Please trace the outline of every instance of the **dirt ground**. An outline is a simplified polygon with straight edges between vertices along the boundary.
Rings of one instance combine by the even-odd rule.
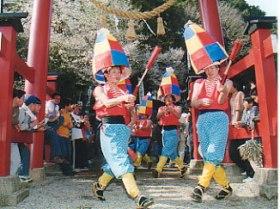
[[[226,209],[230,208],[239,209],[277,209],[277,199],[268,200],[258,196],[258,190],[253,183],[231,183],[234,192],[227,200],[218,201],[213,198],[219,190],[218,186],[213,183],[204,195],[202,203],[195,203],[191,201],[190,195],[197,182],[197,176],[193,175],[189,175],[184,179],[179,179],[179,172],[172,170],[165,173],[163,177],[157,179],[153,178],[150,171],[143,169],[136,172],[137,182],[142,193],[154,198],[155,204],[149,208],[154,209]],[[127,196],[120,180],[114,180],[108,187],[104,194],[107,201],[101,202],[92,196],[91,189],[91,184],[97,180],[97,176],[89,172],[84,172],[73,177],[57,176],[50,176],[42,183],[33,183],[30,187],[30,195],[22,202],[15,207],[3,207],[6,209],[131,209],[136,208],[134,202]]]

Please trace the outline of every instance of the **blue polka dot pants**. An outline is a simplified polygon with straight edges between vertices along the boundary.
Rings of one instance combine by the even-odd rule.
[[[207,112],[203,113],[198,116],[197,124],[197,128],[198,136],[200,141],[201,149],[204,161],[209,162],[215,165],[220,165],[223,160],[228,137],[229,124],[229,120],[227,114],[222,111],[216,111],[214,112]]]
[[[131,163],[130,159],[127,153],[128,149],[128,142],[131,132],[127,126],[123,124],[102,124],[100,131],[100,135],[101,147],[102,151],[107,163],[102,167],[103,171],[117,178],[121,178],[121,176],[127,173],[134,173],[134,167]]]

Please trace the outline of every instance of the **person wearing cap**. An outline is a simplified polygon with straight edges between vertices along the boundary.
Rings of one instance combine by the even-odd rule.
[[[22,131],[32,131],[39,130],[44,127],[44,121],[38,122],[36,115],[38,112],[39,107],[41,106],[41,102],[39,98],[35,96],[32,95],[28,97],[27,98],[24,103],[20,108],[19,119],[19,129]]]
[[[28,97],[27,97],[24,103],[20,108],[19,112],[18,125],[20,131],[43,131],[44,129],[44,121],[38,122],[36,115],[41,106],[41,102],[39,98],[33,95],[32,95]],[[30,163],[30,153],[29,149],[27,145],[23,143],[18,143],[21,159],[21,168],[19,172],[19,177],[22,182],[28,182],[32,181],[32,180],[29,175]]]
[[[106,163],[103,168],[104,173],[99,177],[98,182],[94,183],[92,187],[93,193],[99,199],[104,201],[105,200],[103,192],[114,177],[122,180],[125,188],[128,194],[136,203],[137,207],[146,208],[153,204],[153,200],[141,194],[136,183],[133,173],[134,173],[134,167],[131,162],[127,153],[128,147],[128,141],[131,134],[131,129],[127,126],[130,122],[130,111],[134,108],[135,96],[125,92],[118,87],[119,81],[128,78],[131,72],[128,65],[128,59],[118,41],[110,34],[108,30],[103,28],[98,31],[94,50],[93,65],[93,73],[95,80],[100,84],[104,84],[96,87],[93,94],[94,94],[96,101],[94,107],[97,117],[101,119],[102,123],[100,130],[100,139],[102,152],[106,160]]]
[[[156,178],[160,177],[161,172],[162,173],[164,166],[169,158],[172,161],[177,165],[180,171],[180,178],[184,177],[187,170],[183,163],[183,159],[178,156],[178,145],[179,141],[178,128],[180,124],[179,121],[181,114],[181,107],[174,104],[180,100],[180,90],[177,78],[175,74],[173,68],[169,67],[170,68],[166,68],[166,72],[163,76],[158,93],[158,99],[164,102],[166,104],[158,109],[157,118],[159,121],[159,123],[162,127],[162,145],[163,143],[161,154],[155,170],[153,172],[153,176]]]
[[[151,166],[152,162],[150,158],[147,154],[148,149],[150,144],[150,140],[152,135],[152,131],[153,125],[151,120],[150,117],[152,113],[152,100],[150,100],[150,95],[147,95],[147,96],[143,98],[139,105],[137,105],[136,110],[137,116],[136,114],[136,119],[133,125],[132,134],[135,139],[135,149],[137,156],[136,160],[134,162],[134,166],[138,168],[141,164],[143,160],[147,161],[149,169]],[[150,107],[147,107],[149,103]]]
[[[229,126],[229,119],[227,113],[225,112],[228,108],[228,96],[233,84],[230,80],[226,80],[225,84],[221,84],[221,78],[219,75],[219,67],[215,63],[204,69],[207,79],[199,79],[194,82],[193,91],[191,102],[192,107],[198,109],[199,113],[197,121],[197,128],[198,136],[200,140],[201,150],[204,162],[204,165],[201,177],[199,179],[198,186],[193,190],[192,197],[194,201],[201,202],[203,194],[210,185],[212,178],[222,187],[221,191],[214,197],[217,199],[223,199],[232,193],[232,189],[230,185],[224,169],[221,165],[224,157],[227,142]]]

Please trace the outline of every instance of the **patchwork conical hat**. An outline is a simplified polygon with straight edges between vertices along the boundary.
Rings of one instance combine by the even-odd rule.
[[[123,79],[125,80],[121,80],[118,84],[118,87],[122,89],[123,91],[128,93],[131,94],[132,94],[132,85],[129,79]]]
[[[176,76],[174,73],[174,69],[171,67],[167,68],[166,67],[166,72],[165,72],[161,81],[160,86],[158,90],[158,99],[162,101],[164,101],[164,97],[168,95],[172,95],[176,98],[175,99],[177,103],[180,99],[180,89],[178,81]]]
[[[208,34],[205,30],[196,24],[190,21],[189,20],[187,24],[185,24],[184,37],[188,54],[189,54],[192,66],[196,74],[200,74],[200,73],[204,72],[204,68],[214,65],[220,64],[228,58],[228,55],[223,47]]]
[[[94,48],[94,56],[92,62],[92,67],[94,78],[98,83],[104,84],[105,82],[104,72],[108,67],[117,66],[121,66],[122,72],[122,76],[121,80],[128,78],[131,73],[131,71],[129,68],[129,63],[128,58],[123,49],[120,43],[109,33],[108,29],[103,28],[99,30],[98,29]]]
[[[137,114],[141,114],[148,115],[148,116],[152,115],[153,105],[152,96],[151,98],[151,94],[149,91],[146,96],[145,96],[141,99],[140,104],[137,105]]]

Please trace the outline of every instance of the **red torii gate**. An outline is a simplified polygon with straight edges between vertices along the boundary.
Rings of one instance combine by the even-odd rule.
[[[9,176],[10,164],[10,143],[13,136],[13,130],[11,125],[12,101],[12,91],[15,71],[22,75],[27,80],[26,82],[25,89],[28,94],[34,94],[40,98],[42,102],[42,110],[44,110],[45,104],[47,75],[48,67],[48,53],[51,15],[51,0],[43,0],[38,1],[34,1],[34,5],[33,9],[30,38],[29,42],[28,59],[27,64],[16,53],[16,33],[23,31],[20,19],[26,17],[27,13],[13,14],[0,14],[0,67],[1,71],[0,84],[0,96],[1,100],[0,107],[2,111],[0,115],[0,176]],[[22,135],[23,139],[30,137],[33,137],[33,142],[31,146],[31,168],[34,170],[43,168],[43,133],[35,133],[32,135]],[[42,120],[44,116],[44,111],[41,111],[39,115],[39,120]]]
[[[5,90],[0,91],[0,99],[1,97],[0,109],[4,111],[0,115],[0,176],[8,176],[10,163],[10,141],[12,137],[11,117],[12,107],[12,86],[14,78],[14,69],[27,79],[25,89],[28,93],[37,95],[42,101],[42,110],[44,109],[44,104],[46,92],[46,87],[48,59],[48,53],[52,0],[39,0],[34,2],[28,57],[27,65],[16,53],[16,34],[15,19],[18,25],[19,19],[14,17],[0,16],[7,19],[5,26],[0,26],[0,67],[1,71],[0,84],[0,88]],[[247,56],[233,66],[231,70],[230,77],[235,75],[251,66],[255,66],[257,84],[257,88],[260,100],[261,123],[260,124],[261,130],[260,134],[263,141],[265,156],[264,163],[267,168],[277,168],[277,146],[276,135],[277,129],[276,98],[269,95],[276,95],[276,83],[274,59],[272,55],[271,48],[270,32],[269,29],[262,28],[252,32],[251,36],[253,47]],[[199,0],[201,13],[203,20],[205,29],[217,40],[223,44],[223,38],[221,30],[216,0]],[[33,137],[31,165],[32,169],[39,169],[43,167],[43,137],[42,133],[35,133]],[[42,119],[45,112],[41,111],[38,119]]]

